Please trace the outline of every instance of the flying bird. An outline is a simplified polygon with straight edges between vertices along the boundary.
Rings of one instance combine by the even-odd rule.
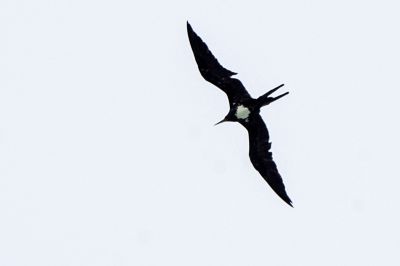
[[[193,30],[188,21],[187,23],[187,31],[191,47],[200,72],[203,78],[219,88],[228,95],[230,109],[226,117],[215,125],[229,121],[239,123],[247,129],[249,137],[249,157],[254,167],[261,175],[278,196],[289,205],[293,207],[291,199],[287,195],[282,179],[273,160],[271,150],[270,152],[271,144],[269,141],[269,133],[265,124],[260,114],[260,109],[264,106],[268,105],[273,102],[288,94],[288,91],[276,97],[272,97],[271,94],[283,86],[283,84],[269,91],[263,95],[257,98],[252,98],[243,85],[240,80],[231,77],[236,74],[238,74],[223,67],[214,56],[203,41]]]

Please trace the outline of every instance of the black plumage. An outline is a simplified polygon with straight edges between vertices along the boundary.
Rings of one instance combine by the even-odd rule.
[[[221,65],[198,35],[193,30],[188,22],[187,27],[188,35],[191,47],[200,72],[204,79],[215,85],[227,94],[229,101],[230,109],[228,115],[221,121],[217,124],[228,121],[239,122],[247,129],[249,137],[249,154],[252,164],[279,197],[292,207],[292,202],[286,193],[284,184],[273,159],[270,151],[271,145],[267,128],[259,113],[260,108],[288,94],[287,92],[276,97],[270,97],[271,94],[283,86],[283,84],[271,90],[257,99],[252,98],[243,85],[240,80],[231,77],[236,73],[225,68]]]

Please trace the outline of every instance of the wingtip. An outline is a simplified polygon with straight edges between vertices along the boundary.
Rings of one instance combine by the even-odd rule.
[[[187,28],[188,30],[192,30],[192,28],[188,20],[187,23]]]
[[[292,201],[287,195],[280,195],[278,194],[279,197],[286,203],[291,207],[294,208]]]
[[[193,36],[197,36],[189,22],[188,20],[187,23],[187,32],[190,40],[191,39],[195,37]]]
[[[292,201],[289,199],[285,199],[281,198],[286,204],[293,208],[294,208]]]
[[[286,194],[286,197],[285,198],[281,198],[291,207],[294,208],[293,205],[292,201]]]

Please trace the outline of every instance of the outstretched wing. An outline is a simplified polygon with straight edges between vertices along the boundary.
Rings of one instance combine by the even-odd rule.
[[[266,126],[260,115],[256,114],[250,118],[248,122],[243,124],[247,130],[249,135],[249,146],[250,148],[249,153],[250,159],[253,165],[256,169],[275,192],[278,196],[288,204],[293,207],[291,199],[287,195],[283,181],[279,173],[276,165],[272,157],[272,153],[270,152],[271,144],[269,141],[269,134]]]
[[[238,73],[235,73],[221,66],[217,60],[208,48],[206,44],[202,40],[193,30],[189,23],[187,21],[187,28],[189,40],[191,45],[194,56],[201,74],[205,80],[206,80],[218,87],[227,94],[229,101],[230,105],[239,100],[251,99],[251,97],[245,88],[242,84],[240,80],[230,77]]]

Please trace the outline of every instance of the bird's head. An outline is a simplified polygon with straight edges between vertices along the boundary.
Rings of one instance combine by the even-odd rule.
[[[245,105],[237,105],[230,109],[229,113],[226,115],[224,119],[214,125],[217,125],[224,122],[240,122],[245,121],[247,122],[251,112],[249,108],[244,106]]]
[[[215,124],[215,126],[224,122],[234,122],[238,121],[238,120],[234,114],[234,113],[230,111],[225,117],[224,119]]]

